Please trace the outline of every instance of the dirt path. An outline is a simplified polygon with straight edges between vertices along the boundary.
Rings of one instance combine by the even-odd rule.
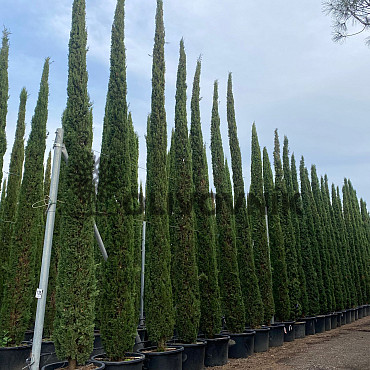
[[[343,370],[370,370],[370,315],[350,324],[319,334],[313,335],[287,343],[280,347],[271,348],[268,352],[262,353],[257,353],[246,359],[229,359],[228,364],[224,366],[208,368],[209,369],[220,370],[249,369],[262,370],[266,369],[275,370],[288,370],[292,369],[307,370],[315,369],[320,370],[338,369]]]

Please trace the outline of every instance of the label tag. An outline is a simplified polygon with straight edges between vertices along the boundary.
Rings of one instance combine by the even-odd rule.
[[[36,293],[35,297],[38,299],[41,299],[42,298],[43,290],[39,288],[36,289]]]

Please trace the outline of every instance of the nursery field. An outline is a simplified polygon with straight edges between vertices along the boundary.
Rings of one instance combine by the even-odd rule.
[[[246,359],[230,359],[227,365],[220,367],[213,367],[208,369],[228,370],[235,369],[265,369],[282,370],[297,369],[301,370],[316,369],[342,369],[361,370],[370,368],[370,354],[369,350],[370,336],[370,315],[364,318],[347,325],[322,333],[296,340],[293,342],[286,343],[281,347],[271,348],[268,352],[255,354],[251,357]]]

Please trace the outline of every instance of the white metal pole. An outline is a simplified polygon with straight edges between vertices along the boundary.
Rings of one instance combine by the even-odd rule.
[[[31,356],[31,370],[39,370],[41,347],[45,312],[48,282],[50,262],[54,227],[55,215],[58,190],[60,169],[62,149],[63,149],[63,136],[64,132],[62,128],[58,128],[56,132],[56,137],[54,145],[54,154],[50,189],[44,240],[42,262],[39,286],[36,292],[36,298],[38,299],[32,349]]]

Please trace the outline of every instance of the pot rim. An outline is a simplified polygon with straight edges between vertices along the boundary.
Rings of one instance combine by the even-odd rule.
[[[91,360],[103,363],[106,363],[110,365],[120,365],[124,363],[137,363],[142,361],[145,359],[145,355],[137,352],[128,352],[124,355],[126,355],[130,357],[138,357],[136,358],[131,360],[121,361],[108,361],[97,359],[95,358],[97,357],[106,355],[106,353],[98,354],[95,355],[91,357]]]

